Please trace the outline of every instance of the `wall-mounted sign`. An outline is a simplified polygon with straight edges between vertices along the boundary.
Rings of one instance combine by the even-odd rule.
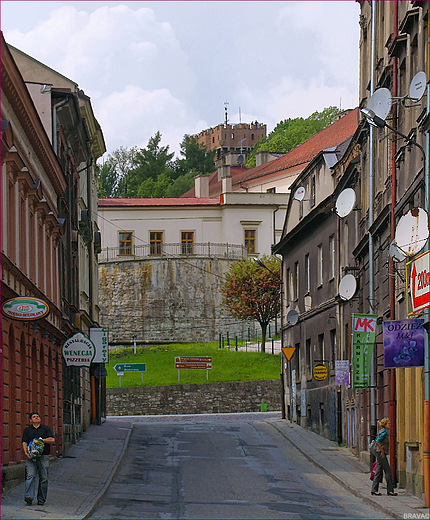
[[[325,364],[318,364],[314,366],[313,371],[313,375],[314,379],[318,381],[322,381],[326,379],[328,375],[328,370]]]
[[[384,366],[386,368],[396,368],[424,366],[424,345],[426,332],[423,326],[425,320],[421,319],[413,320],[391,321],[383,321]]]
[[[95,363],[108,363],[108,328],[102,327],[104,328],[90,328],[90,339],[94,345],[96,350],[95,356],[92,362]]]
[[[349,360],[335,360],[335,385],[344,385],[348,387],[350,386],[350,364]]]
[[[81,333],[77,333],[66,341],[63,346],[63,356],[67,366],[85,366],[89,367],[95,355],[95,347],[93,343]]]
[[[430,306],[430,261],[429,250],[427,252],[414,259],[414,260],[406,264],[407,276],[407,281],[409,284],[408,297],[410,291],[410,297],[407,301],[408,315],[419,312]],[[408,273],[410,273],[410,279],[408,274]]]
[[[370,381],[370,371],[373,352],[376,335],[377,315],[353,314],[353,330],[352,339],[353,343],[352,354],[352,387],[355,389],[361,389],[368,388]]]
[[[20,321],[32,321],[40,319],[48,315],[49,313],[49,306],[43,301],[39,299],[30,297],[16,297],[3,302],[1,310],[3,314],[9,318]]]

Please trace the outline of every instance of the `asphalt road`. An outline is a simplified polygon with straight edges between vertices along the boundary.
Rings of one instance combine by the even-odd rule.
[[[202,519],[374,519],[385,518],[382,514],[348,492],[313,464],[281,436],[270,424],[270,414],[263,421],[261,415],[242,414],[236,416],[209,415],[196,417],[170,416],[133,419],[135,424],[129,447],[122,464],[108,491],[90,519]]]

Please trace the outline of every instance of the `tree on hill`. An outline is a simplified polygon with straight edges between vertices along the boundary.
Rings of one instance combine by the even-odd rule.
[[[337,120],[338,115],[340,111],[337,107],[332,106],[324,109],[322,112],[315,112],[309,117],[305,119],[301,118],[287,119],[278,123],[272,132],[267,136],[258,141],[249,155],[245,166],[249,168],[255,167],[256,163],[256,155],[258,151],[288,152]]]
[[[278,316],[280,312],[280,293],[281,289],[280,264],[273,256],[262,255],[261,261],[266,267],[257,264],[251,259],[234,263],[225,275],[226,279],[221,289],[223,300],[223,304],[229,314],[238,319],[247,320],[255,320],[259,322],[262,331],[261,348],[264,353],[265,347],[267,327],[270,321]]]

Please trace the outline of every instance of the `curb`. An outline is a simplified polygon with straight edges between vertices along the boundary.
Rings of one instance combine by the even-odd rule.
[[[86,520],[94,511],[99,504],[117,473],[119,469],[120,464],[128,447],[132,432],[134,428],[134,424],[135,423],[131,422],[131,426],[128,432],[120,454],[117,459],[111,471],[109,476],[103,485],[102,489],[98,493],[95,499],[91,505],[90,503],[89,509],[83,515],[79,511],[81,520]],[[84,510],[85,512],[85,505]]]
[[[311,462],[316,466],[323,471],[334,480],[344,488],[357,497],[363,500],[367,504],[372,506],[394,519],[398,519],[398,514],[389,509],[377,502],[367,497],[349,485],[314,459],[304,450],[287,436],[287,434],[279,427],[275,424],[267,421],[264,421],[275,429],[288,441],[301,453]]]

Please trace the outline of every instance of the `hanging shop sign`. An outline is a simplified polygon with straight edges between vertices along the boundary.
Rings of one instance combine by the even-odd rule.
[[[39,299],[30,297],[16,297],[6,301],[2,304],[1,311],[6,317],[20,321],[32,321],[40,319],[48,315],[50,310],[48,304]]]
[[[67,366],[85,366],[89,367],[95,355],[96,350],[94,345],[90,339],[89,339],[81,333],[77,333],[66,341],[63,346],[63,350],[62,352]]]
[[[350,386],[350,364],[349,360],[335,360],[335,385],[344,385],[348,387]]]
[[[103,327],[101,328],[90,328],[90,339],[94,345],[96,352],[93,360],[91,361],[94,363],[108,363],[108,328]]]
[[[428,251],[412,261],[406,264],[407,275],[406,278],[409,285],[407,293],[408,297],[407,302],[408,315],[419,312],[430,306],[430,252]]]
[[[352,343],[352,387],[355,389],[361,389],[368,388],[370,383],[370,371],[376,334],[377,315],[353,314],[352,319],[353,326]]]
[[[383,322],[384,365],[385,368],[392,368],[415,367],[424,366],[424,352],[425,334],[427,334],[423,326],[425,320],[421,319],[414,320],[392,321],[387,321]]]

